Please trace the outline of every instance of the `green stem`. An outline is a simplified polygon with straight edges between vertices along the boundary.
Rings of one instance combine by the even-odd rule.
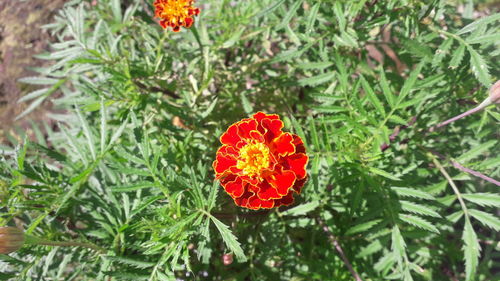
[[[462,197],[460,192],[452,179],[441,164],[437,159],[432,153],[427,153],[427,155],[433,162],[446,179],[452,188],[454,192],[455,193],[465,215],[467,220],[469,219],[469,215],[468,210]]]
[[[41,238],[27,234],[25,234],[25,244],[34,245],[56,246],[67,247],[82,247],[91,249],[101,254],[105,253],[106,249],[100,247],[92,243],[79,242],[71,241],[53,241]]]

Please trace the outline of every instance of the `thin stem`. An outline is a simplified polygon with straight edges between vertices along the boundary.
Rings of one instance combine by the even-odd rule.
[[[436,126],[430,128],[429,131],[432,132],[435,128],[439,128],[444,126],[455,121],[472,114],[481,110],[491,104],[491,102],[489,98],[487,98],[480,104],[476,107],[463,113],[459,115],[449,119],[436,125]]]
[[[73,247],[82,247],[91,249],[101,254],[105,253],[107,250],[96,245],[92,243],[79,242],[71,241],[53,241],[41,238],[27,234],[25,234],[27,244],[41,245],[50,246]]]
[[[437,159],[432,153],[427,153],[427,156],[432,159],[433,162],[439,170],[447,180],[450,185],[451,186],[459,201],[465,216],[466,216],[466,220],[467,218],[468,220],[469,216],[468,210],[462,197],[460,192],[452,179],[441,164]]]
[[[468,173],[475,176],[485,180],[496,185],[496,186],[500,186],[500,182],[481,173],[470,169],[463,166],[459,163],[454,160],[451,161],[451,162],[454,167],[466,173]]]
[[[96,251],[100,253],[104,253],[105,251],[106,250],[94,244],[89,243],[77,242],[61,242],[45,240],[37,244],[42,245],[52,246],[75,247],[82,247],[91,249]]]
[[[344,253],[343,249],[342,248],[338,242],[336,238],[330,230],[328,226],[319,218],[316,218],[317,221],[327,235],[327,236],[339,254],[344,263],[356,281],[363,281],[356,271],[355,271],[347,257]]]

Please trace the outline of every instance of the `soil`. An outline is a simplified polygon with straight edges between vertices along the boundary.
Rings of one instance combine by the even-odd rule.
[[[16,116],[20,114],[29,104],[18,104],[17,101],[22,95],[35,89],[19,83],[18,79],[23,77],[37,75],[32,71],[28,70],[27,67],[38,67],[43,66],[44,62],[33,57],[33,55],[41,53],[47,50],[47,45],[51,38],[47,31],[43,30],[41,26],[51,22],[58,8],[63,5],[64,0],[30,0],[26,1],[12,0],[0,0],[0,142],[3,142],[6,134],[16,135],[12,128],[14,124],[24,128],[28,125],[27,119],[35,119],[40,120],[43,115],[47,110],[49,105],[42,105],[40,108],[21,120],[14,122]]]

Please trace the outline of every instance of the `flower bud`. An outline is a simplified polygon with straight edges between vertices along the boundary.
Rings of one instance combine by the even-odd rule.
[[[0,254],[8,254],[18,250],[24,245],[25,237],[23,231],[17,228],[13,227],[0,227]]]
[[[223,262],[224,265],[227,266],[233,263],[233,254],[231,253],[229,254],[224,254],[222,258]]]
[[[499,80],[490,88],[489,97],[490,101],[493,103],[495,103],[500,104],[500,80]]]

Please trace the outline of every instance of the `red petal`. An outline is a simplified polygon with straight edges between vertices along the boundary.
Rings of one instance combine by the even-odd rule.
[[[261,200],[261,207],[264,208],[269,209],[274,207],[275,201],[276,200]]]
[[[220,179],[221,186],[222,184],[223,186],[229,182],[235,181],[237,177],[237,175],[231,174],[230,174],[225,177]]]
[[[174,32],[179,32],[180,30],[180,26],[174,26],[173,29]]]
[[[261,200],[255,195],[251,197],[248,200],[247,208],[251,209],[256,210],[260,209],[262,204],[262,200]]]
[[[292,134],[288,133],[283,133],[277,138],[273,140],[272,145],[274,152],[278,154],[280,156],[284,156],[295,153],[295,147],[292,142],[293,138]]]
[[[261,123],[262,127],[263,127],[265,132],[264,134],[265,140],[269,143],[274,139],[282,134],[283,123],[281,120],[277,119],[273,120],[269,119],[263,119]]]
[[[244,192],[245,188],[245,183],[238,177],[233,181],[227,182],[222,186],[224,187],[226,192],[233,198],[237,198],[242,196]]]
[[[282,197],[280,194],[278,194],[277,190],[266,181],[265,181],[259,185],[259,189],[260,188],[257,193],[257,195],[261,200],[278,199]]]
[[[234,147],[226,145],[222,145],[224,146],[220,147],[217,153],[218,154],[227,154],[235,156],[238,156],[239,154],[239,153]]]
[[[254,194],[248,191],[247,191],[243,193],[241,197],[237,198],[234,198],[234,200],[235,204],[241,207],[249,208],[247,207],[249,199],[249,198],[253,196]]]
[[[214,169],[217,174],[221,174],[228,170],[229,168],[234,166],[237,164],[237,160],[232,157],[233,156],[228,155],[220,154],[221,153],[217,154],[216,159],[213,164]]]
[[[285,170],[276,173],[272,175],[267,179],[271,185],[277,189],[278,193],[282,196],[286,195],[291,187],[293,186],[296,179],[296,175],[291,171]]]
[[[237,126],[238,128],[237,132],[240,137],[243,138],[248,139],[252,137],[250,135],[251,131],[256,131],[257,129],[257,125],[258,125],[257,121],[256,121],[252,119],[250,119],[243,121],[239,122]]]
[[[184,27],[188,28],[191,27],[194,21],[191,17],[186,17],[184,20]]]
[[[250,134],[250,138],[256,140],[261,143],[263,143],[265,140],[263,134],[256,130],[252,130],[254,131],[250,131],[249,136]]]
[[[295,144],[295,149],[296,153],[304,153],[306,152],[304,144],[301,138],[297,135],[293,134],[294,139],[293,142],[294,146]]]
[[[294,193],[291,190],[290,192],[280,199],[275,200],[275,207],[278,207],[284,205],[288,206],[289,205],[293,203],[294,199],[292,194]]]
[[[233,124],[229,127],[225,133],[224,132],[220,138],[220,142],[223,144],[224,144],[236,147],[237,143],[240,142],[241,139],[239,135],[237,134],[238,128],[237,126],[239,122]]]
[[[304,178],[300,180],[298,180],[293,184],[295,185],[291,188],[298,194],[300,194],[303,187],[307,180],[307,177]]]
[[[246,175],[239,175],[240,178],[245,182],[246,182],[252,186],[257,186],[259,183],[259,179],[255,177],[250,177]],[[240,169],[237,173],[241,171]]]
[[[259,122],[260,123],[264,118],[269,119],[279,119],[279,116],[275,114],[269,114],[269,115],[262,112],[258,112],[253,115],[253,118]]]
[[[167,21],[165,20],[160,20],[159,24],[160,24],[162,28],[166,29],[167,27]]]
[[[297,153],[299,154],[294,154],[286,157],[282,160],[284,160],[282,164],[283,165],[285,169],[293,171],[296,175],[298,179],[302,179],[307,175],[306,168],[308,161],[308,157],[306,154],[302,153]]]

